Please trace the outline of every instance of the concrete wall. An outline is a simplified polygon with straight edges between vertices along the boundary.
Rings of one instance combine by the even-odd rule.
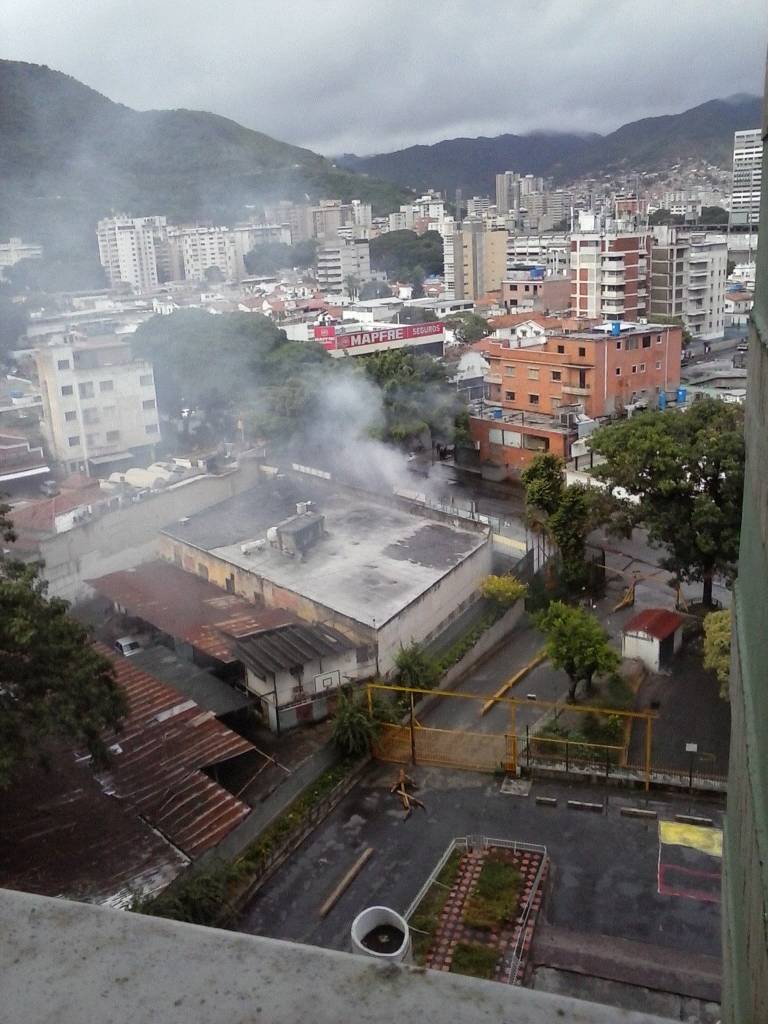
[[[646,634],[625,633],[622,637],[622,656],[631,659],[638,659],[649,668],[652,672],[657,673],[659,669],[660,647],[659,642]]]
[[[43,575],[49,582],[49,594],[75,602],[90,596],[91,591],[83,581],[110,572],[128,569],[155,556],[159,530],[182,517],[195,513],[251,487],[256,483],[258,471],[256,463],[246,462],[240,469],[224,475],[199,477],[172,487],[131,506],[114,511],[68,531],[40,542],[39,553],[45,564]]]
[[[477,665],[491,655],[500,644],[505,641],[517,626],[525,611],[524,601],[520,600],[484,633],[470,651],[446,672],[440,682],[440,689],[450,690],[459,682]]]
[[[434,585],[420,597],[409,605],[396,617],[385,624],[378,632],[379,660],[379,672],[386,676],[394,667],[396,657],[400,649],[414,641],[421,642],[442,630],[475,596],[481,581],[492,572],[492,545],[489,537],[485,543]]]

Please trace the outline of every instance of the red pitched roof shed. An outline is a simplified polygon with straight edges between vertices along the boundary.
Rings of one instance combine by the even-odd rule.
[[[675,632],[684,622],[683,617],[677,613],[666,609],[645,609],[637,614],[624,625],[623,632],[630,633],[643,632],[659,640],[663,640]]]
[[[254,750],[252,745],[182,694],[131,664],[130,660],[115,656],[104,646],[97,644],[97,648],[113,660],[118,683],[126,693],[129,709],[121,732],[111,739],[117,746],[109,771],[101,777],[102,787],[127,803],[189,856],[193,858],[219,843],[249,811],[248,806],[210,779],[201,769]]]

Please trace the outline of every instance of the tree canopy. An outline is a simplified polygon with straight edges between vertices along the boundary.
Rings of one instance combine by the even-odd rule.
[[[115,681],[112,665],[89,644],[85,629],[67,614],[67,602],[46,596],[47,584],[38,575],[37,567],[0,558],[0,787],[12,782],[16,769],[23,760],[40,756],[43,743],[51,739],[65,740],[86,747],[97,766],[106,764],[107,751],[103,738],[104,732],[118,727],[126,709],[125,697]],[[0,505],[0,534],[6,540],[13,540],[12,527],[6,515],[8,507]]]
[[[451,315],[444,320],[445,326],[453,330],[457,341],[464,343],[472,343],[480,340],[491,333],[491,328],[488,322],[478,314],[471,312],[459,312]]]
[[[669,209],[663,208],[659,208],[649,215],[649,223],[651,226],[662,225],[681,225],[685,223],[685,219],[683,215],[675,214],[671,213]]]
[[[730,608],[719,611],[711,612],[704,619],[704,627],[703,660],[704,668],[715,671],[720,687],[720,696],[727,700],[729,694],[729,688],[731,657],[732,623]]]
[[[621,660],[618,654],[609,644],[608,636],[596,618],[585,610],[555,601],[535,617],[535,625],[544,634],[547,657],[556,668],[562,668],[570,679],[569,700],[575,700],[578,683],[583,683],[587,693],[591,692],[594,674],[616,671]]]
[[[317,244],[316,240],[309,240],[290,245],[277,242],[270,242],[258,245],[244,255],[243,259],[247,272],[255,275],[266,274],[271,274],[286,268],[306,268],[313,265],[316,258]]]
[[[158,405],[164,415],[177,420],[185,409],[197,411],[221,432],[231,431],[233,421],[243,415],[249,418],[257,431],[268,436],[292,432],[307,407],[307,400],[312,390],[311,371],[331,361],[322,346],[288,341],[285,336],[269,319],[259,314],[235,313],[215,317],[201,310],[181,310],[169,316],[156,316],[140,326],[133,336],[133,353],[151,361],[154,366]]]
[[[614,487],[621,487],[640,500],[634,511],[634,521],[644,523],[651,541],[667,550],[660,564],[682,580],[703,582],[703,603],[711,607],[713,578],[718,573],[729,579],[735,575],[738,555],[744,473],[744,415],[742,407],[710,399],[695,403],[686,411],[642,412],[625,421],[602,428],[592,435],[591,448],[606,460],[595,472]]]
[[[438,232],[428,231],[421,235],[409,230],[387,232],[370,241],[370,259],[372,269],[385,271],[389,279],[413,282],[418,276],[419,270],[422,279],[426,276],[443,273],[443,245],[442,238]]]

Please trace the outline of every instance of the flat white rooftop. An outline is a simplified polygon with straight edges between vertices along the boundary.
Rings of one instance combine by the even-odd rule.
[[[318,488],[291,481],[284,484],[259,486],[165,529],[163,533],[213,554],[234,566],[247,570],[366,625],[380,627],[438,582],[445,575],[489,541],[487,532],[423,517],[365,492],[330,485]],[[309,498],[315,502],[314,510],[325,517],[325,535],[300,559],[291,557],[267,544],[264,550],[243,554],[241,545],[266,538],[267,529],[296,513],[296,502]]]

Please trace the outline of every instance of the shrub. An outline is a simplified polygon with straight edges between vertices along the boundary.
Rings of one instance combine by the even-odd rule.
[[[499,959],[499,954],[496,949],[473,943],[458,942],[454,950],[451,968],[451,972],[489,980],[493,978],[496,965]]]
[[[482,583],[480,588],[482,595],[501,608],[506,609],[514,605],[526,595],[527,589],[526,585],[512,575],[495,576],[490,574]]]

